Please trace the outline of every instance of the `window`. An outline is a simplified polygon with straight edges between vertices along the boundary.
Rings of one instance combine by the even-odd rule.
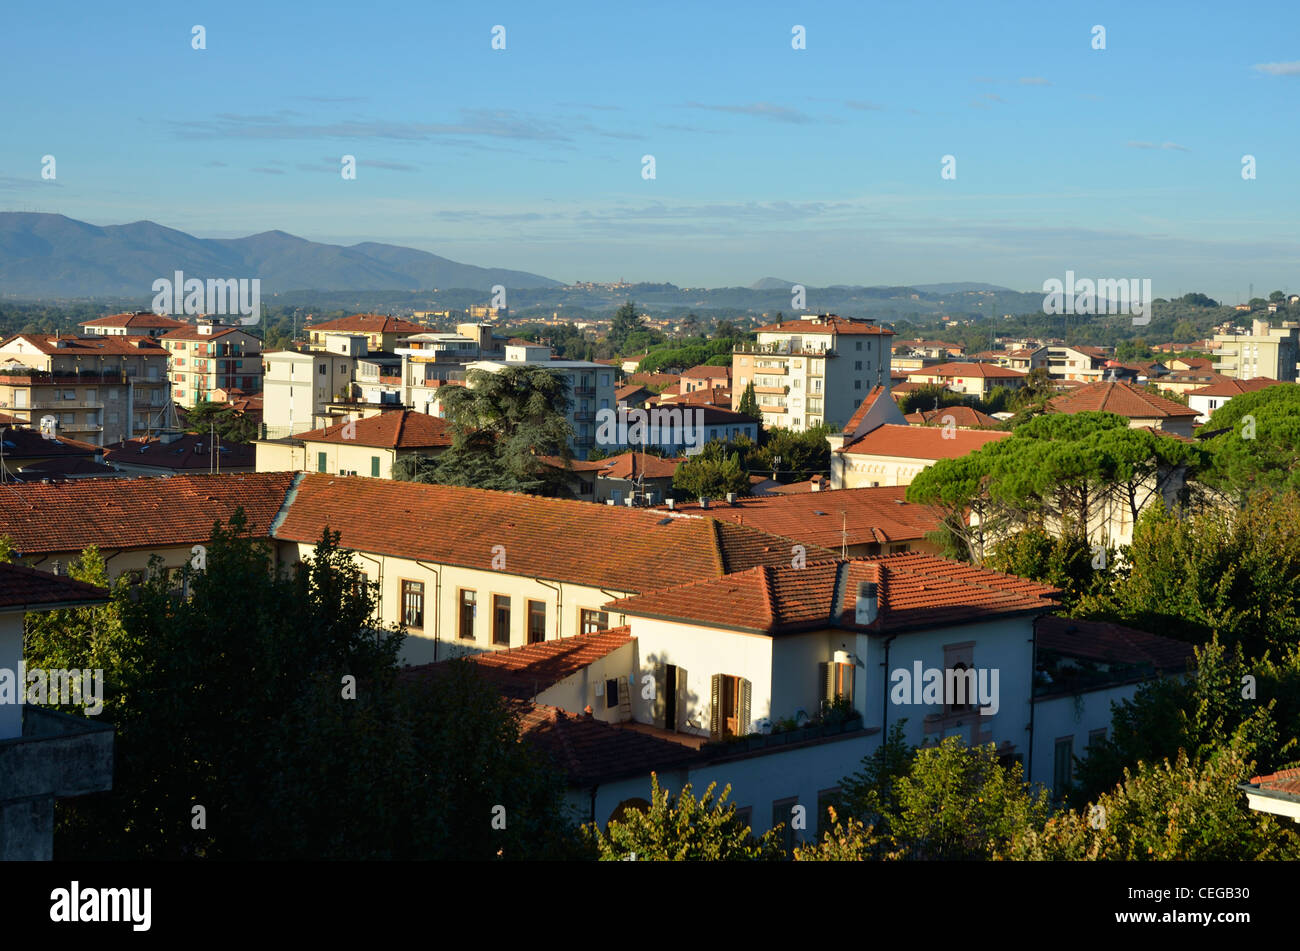
[[[370,476],[378,478],[380,475],[380,457],[376,456],[371,456]]]
[[[423,629],[424,611],[424,586],[423,582],[403,580],[401,584],[402,606],[402,618],[407,627],[417,629]]]
[[[318,467],[317,471],[320,473],[327,473],[328,471],[327,452],[318,452]]]
[[[749,681],[737,676],[716,674],[712,677],[710,734],[715,738],[747,735],[750,731],[750,715],[751,685]]]
[[[862,390],[862,380],[854,380],[854,386],[855,390]]]
[[[945,712],[959,712],[973,709],[978,698],[978,689],[975,671],[965,662],[956,662],[945,673]]]
[[[1088,746],[1090,750],[1106,740],[1106,728],[1099,729],[1090,731],[1088,737]]]
[[[860,341],[856,341],[856,350],[862,350],[863,346],[863,345],[862,341],[858,340]]]
[[[583,609],[580,612],[580,630],[584,635],[608,629],[608,612]]]
[[[863,369],[863,364],[860,360],[855,362],[855,370],[860,371]]]
[[[619,683],[617,679],[606,679],[605,686],[606,708],[611,710],[618,705],[619,699]]]
[[[510,624],[511,600],[509,596],[493,595],[493,644],[508,645],[510,641]]]
[[[544,641],[546,636],[546,603],[542,601],[529,600],[527,604],[528,615],[528,643],[536,643]]]
[[[462,639],[471,640],[475,639],[474,628],[474,622],[476,614],[476,592],[472,590],[461,589],[459,595],[458,637]]]
[[[1073,741],[1073,736],[1056,739],[1055,746],[1053,781],[1053,796],[1058,799],[1063,798],[1072,781]]]
[[[828,702],[842,696],[852,705],[854,697],[854,680],[855,668],[852,663],[839,663],[830,662],[819,664],[819,692],[823,701]]]
[[[792,854],[795,847],[798,842],[796,830],[792,828],[794,816],[794,809],[798,804],[798,796],[786,799],[774,801],[772,809],[772,828],[781,827],[781,836],[783,848],[787,855]]]
[[[323,363],[319,366],[320,375],[326,375],[327,371],[327,366]]]

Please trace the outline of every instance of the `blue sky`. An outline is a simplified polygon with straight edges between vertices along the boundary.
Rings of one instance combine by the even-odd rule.
[[[417,247],[468,263],[524,269],[563,280],[651,280],[696,287],[747,284],[768,275],[809,284],[900,284],[978,279],[1030,291],[1052,276],[1150,277],[1158,297],[1197,289],[1234,302],[1248,292],[1300,288],[1298,101],[1300,94],[1300,6],[1270,1],[1236,9],[1208,3],[751,3],[720,11],[696,4],[258,3],[9,4],[0,49],[6,104],[0,148],[0,210],[46,210],[104,225],[148,219],[204,237],[240,236],[276,228],[332,244],[380,241]],[[40,161],[48,153],[57,159],[57,180],[41,181]],[[356,181],[339,175],[345,153],[359,161]],[[206,27],[206,50],[190,47],[194,24]],[[956,156],[956,180],[939,175],[944,155]],[[1242,180],[1244,154],[1256,157],[1257,179]],[[790,47],[795,24],[806,27],[806,50]],[[642,155],[655,156],[656,179],[642,179]],[[1106,27],[1106,50],[1091,48],[1095,24]],[[506,27],[504,52],[490,48],[496,24]]]

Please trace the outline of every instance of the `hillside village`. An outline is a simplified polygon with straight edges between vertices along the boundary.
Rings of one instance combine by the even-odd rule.
[[[102,611],[126,619],[140,606],[206,602],[244,544],[276,572],[341,597],[320,553],[335,551],[366,611],[355,630],[400,637],[393,689],[443,691],[467,669],[489,688],[526,746],[558,772],[564,815],[576,825],[612,828],[665,791],[729,787],[737,821],[787,854],[819,846],[853,797],[845,779],[894,750],[987,749],[1064,816],[1096,799],[1134,739],[1116,732],[1118,706],[1195,693],[1202,664],[1221,674],[1220,636],[1267,660],[1276,684],[1296,675],[1295,642],[1202,615],[1126,600],[1132,579],[1163,569],[1160,539],[1266,513],[1297,486],[1275,464],[1300,453],[1294,429],[1300,322],[1256,319],[1201,340],[1154,346],[1159,359],[1119,360],[1114,349],[1010,337],[976,353],[944,340],[911,339],[875,320],[826,314],[786,316],[736,336],[658,343],[613,359],[568,359],[542,340],[511,335],[497,312],[446,329],[374,313],[310,323],[282,350],[219,318],[122,313],[86,321],[77,334],[16,333],[0,341],[0,596],[0,668],[41,665],[25,633],[44,612]],[[0,720],[0,742],[20,740],[33,758],[3,793],[0,809],[37,801],[36,820],[0,839],[5,858],[51,858],[54,807],[113,790],[113,732],[66,700],[57,714],[32,705]],[[1253,747],[1262,770],[1232,786],[1244,823],[1300,816],[1291,749]],[[1043,828],[997,847],[1041,857]],[[627,341],[648,327],[632,305],[614,317]],[[43,640],[44,657],[91,656],[89,646]],[[707,347],[712,357],[687,366],[654,358]],[[1293,834],[1265,825],[1270,850],[1294,847]]]

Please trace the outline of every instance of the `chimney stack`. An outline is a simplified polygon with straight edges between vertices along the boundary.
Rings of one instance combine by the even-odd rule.
[[[855,623],[861,626],[870,625],[877,619],[879,610],[878,587],[875,582],[863,581],[858,584],[857,596],[855,606]]]

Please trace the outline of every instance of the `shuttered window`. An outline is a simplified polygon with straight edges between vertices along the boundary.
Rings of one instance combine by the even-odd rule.
[[[749,734],[751,706],[751,683],[746,679],[730,675],[716,674],[712,676],[710,732],[715,739]]]
[[[818,664],[817,679],[817,694],[823,705],[843,696],[851,705],[854,700],[854,665],[850,663],[840,663],[828,662]]]

